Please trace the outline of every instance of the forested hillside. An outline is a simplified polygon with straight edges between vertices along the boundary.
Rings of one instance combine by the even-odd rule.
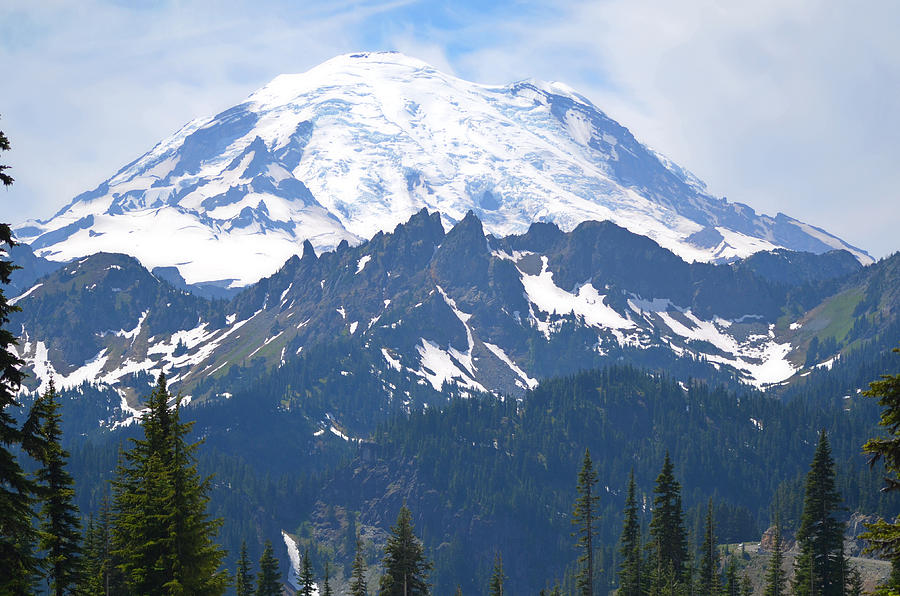
[[[882,473],[867,466],[860,445],[877,431],[878,405],[857,393],[825,395],[824,378],[839,386],[854,382],[841,376],[810,378],[805,389],[793,389],[783,401],[751,390],[738,393],[697,382],[690,385],[628,367],[613,367],[546,381],[517,401],[486,395],[473,398],[450,397],[425,409],[414,399],[372,410],[350,399],[380,389],[354,383],[355,374],[319,378],[294,377],[295,386],[273,376],[271,387],[253,382],[219,403],[184,409],[184,415],[195,421],[194,433],[206,441],[199,456],[202,472],[215,474],[210,511],[226,520],[220,535],[233,563],[243,539],[255,557],[264,537],[276,541],[282,529],[310,544],[319,571],[328,559],[337,569],[350,569],[354,528],[363,529],[373,543],[372,556],[399,506],[407,502],[433,561],[436,593],[451,591],[457,584],[474,593],[487,579],[494,550],[503,552],[509,588],[519,594],[569,573],[573,558],[569,516],[575,488],[575,476],[584,448],[590,448],[600,482],[598,539],[602,586],[617,584],[617,545],[629,471],[634,470],[640,498],[647,498],[667,451],[683,488],[683,502],[692,543],[698,545],[706,501],[712,497],[721,542],[756,541],[778,513],[786,529],[798,525],[802,506],[804,477],[820,430],[827,430],[834,449],[838,485],[847,510],[890,516],[900,509],[900,501],[879,491]],[[98,435],[87,444],[70,446],[82,511],[96,509],[123,434],[117,432]],[[310,387],[304,399],[288,399],[293,386]],[[76,410],[84,395],[68,400],[64,413]],[[886,355],[870,364],[888,366],[896,356]],[[355,411],[369,413],[358,418],[346,415]]]

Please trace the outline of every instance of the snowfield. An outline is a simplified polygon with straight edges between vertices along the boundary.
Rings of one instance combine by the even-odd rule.
[[[500,235],[524,232],[533,221],[551,221],[568,231],[584,220],[608,220],[652,239],[689,261],[720,261],[778,247],[824,252],[832,248],[847,248],[866,264],[872,258],[824,231],[780,214],[774,219],[707,194],[703,183],[679,166],[635,140],[630,132],[566,85],[529,80],[502,86],[475,84],[438,71],[424,62],[396,53],[363,53],[338,56],[304,73],[279,76],[242,103],[216,116],[194,120],[93,190],[80,195],[53,217],[16,226],[16,235],[47,259],[63,261],[102,251],[129,253],[148,267],[175,266],[189,284],[204,282],[229,287],[242,287],[272,273],[308,239],[319,253],[345,240],[352,244],[393,228],[424,207],[440,213],[447,228],[473,209],[490,233]],[[362,273],[368,260],[363,256],[356,267]]]

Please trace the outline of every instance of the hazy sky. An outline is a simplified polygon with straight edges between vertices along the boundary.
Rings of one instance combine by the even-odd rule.
[[[339,53],[395,48],[463,78],[483,83],[502,84],[531,77],[568,83],[650,145],[707,181],[712,192],[770,214],[780,211],[826,229],[880,258],[900,249],[900,35],[900,3],[893,0],[756,0],[749,2],[682,0],[501,1],[490,3],[475,1],[265,1],[246,2],[5,0],[0,6],[0,124],[13,148],[1,156],[17,182],[0,196],[0,220],[12,222],[48,217],[79,193],[92,188],[194,117],[211,115],[235,104],[279,74],[301,72]]]

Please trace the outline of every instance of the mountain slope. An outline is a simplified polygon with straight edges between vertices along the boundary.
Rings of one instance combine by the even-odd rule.
[[[553,224],[533,224],[526,234],[501,238],[487,236],[479,219],[471,212],[446,233],[439,215],[423,210],[388,234],[379,233],[355,248],[343,242],[334,251],[317,255],[309,242],[273,275],[260,280],[229,301],[208,301],[174,288],[125,255],[99,254],[76,261],[46,276],[13,300],[24,309],[10,320],[23,341],[20,351],[40,383],[55,375],[58,385],[69,386],[90,378],[114,385],[134,407],[139,384],[163,369],[181,390],[201,396],[228,391],[226,378],[241,371],[290,367],[310,350],[342,338],[348,342],[343,354],[362,354],[387,397],[403,396],[398,379],[386,379],[389,373],[439,392],[447,382],[471,392],[486,391],[520,395],[540,379],[623,360],[648,367],[665,369],[676,378],[694,377],[767,386],[833,358],[846,342],[868,340],[896,319],[895,258],[864,268],[845,251],[817,255],[780,252],[725,265],[686,262],[649,239],[607,222],[584,222],[567,234]],[[853,333],[827,342],[821,325],[808,323],[818,311],[856,287],[882,316],[878,318],[855,303],[846,316]],[[333,369],[343,356],[331,358]]]
[[[273,272],[307,239],[319,252],[336,247],[342,239],[354,245],[380,231],[388,231],[424,207],[439,212],[448,229],[472,210],[492,235],[522,234],[535,221],[554,222],[567,232],[585,220],[608,220],[650,238],[689,261],[722,261],[780,247],[818,253],[836,248],[848,250],[865,264],[872,258],[827,233],[782,214],[772,217],[756,214],[750,207],[710,196],[698,179],[638,142],[629,131],[563,84],[527,81],[505,86],[477,85],[442,73],[422,62],[393,52],[339,56],[301,75],[281,75],[240,104],[214,117],[194,120],[91,191],[80,195],[47,221],[27,222],[15,230],[44,259],[67,260],[102,251],[132,254],[149,269],[175,266],[186,281],[239,288]]]

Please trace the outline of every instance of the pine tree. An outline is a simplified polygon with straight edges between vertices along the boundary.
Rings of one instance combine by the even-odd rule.
[[[704,539],[701,548],[701,555],[698,582],[699,588],[701,594],[718,594],[720,590],[719,577],[719,554],[714,529],[713,505],[711,498],[708,503],[708,509],[705,524]]]
[[[581,552],[578,559],[579,569],[576,576],[577,592],[583,596],[592,596],[594,585],[594,542],[596,518],[599,496],[595,494],[594,488],[598,481],[597,475],[594,470],[589,451],[586,448],[581,470],[578,475],[577,492],[578,496],[575,502],[572,522],[578,529],[573,535],[577,537],[576,546]]]
[[[800,553],[795,561],[795,576],[793,586],[795,596],[842,596],[844,587],[842,571],[844,567],[843,542],[844,524],[836,519],[835,514],[841,499],[835,487],[834,463],[825,430],[820,433],[818,445],[806,479],[803,512],[797,536]]]
[[[0,568],[3,572],[0,576],[0,593],[30,593],[35,580],[39,562],[34,553],[36,534],[32,524],[33,512],[31,506],[35,485],[26,477],[11,448],[22,443],[23,436],[15,423],[12,411],[21,405],[15,400],[23,379],[21,368],[23,363],[11,349],[17,342],[13,334],[6,328],[11,314],[20,310],[17,306],[10,304],[0,287]],[[9,225],[0,222],[0,284],[6,285],[10,283],[10,275],[18,267],[4,257],[8,257],[10,249],[15,245]],[[9,166],[0,165],[0,182],[6,187],[14,181],[5,171]],[[0,130],[0,151],[7,151],[11,147],[7,138]]]
[[[312,575],[311,566],[309,555],[309,549],[307,548],[303,556],[302,570],[300,573],[298,578],[300,586],[300,596],[313,596],[314,588],[314,580]]]
[[[765,579],[764,596],[786,596],[786,576],[783,570],[783,545],[779,518],[776,516],[774,531],[772,551],[769,561]]]
[[[622,559],[619,576],[619,589],[617,593],[621,596],[642,596],[642,571],[641,532],[636,493],[636,487],[633,468],[629,480],[628,491],[625,506],[623,529],[620,548]]]
[[[506,578],[503,568],[502,556],[498,551],[495,556],[491,578],[490,577],[489,592],[490,596],[503,596],[504,592],[504,582]]]
[[[170,411],[168,404],[171,398],[166,386],[165,376],[160,374],[157,384],[147,403],[148,409],[142,417],[144,439],[132,439],[132,448],[124,454],[114,482],[116,516],[114,525],[115,553],[121,560],[119,565],[132,592],[148,594],[223,593],[228,581],[227,572],[219,568],[225,552],[212,541],[222,522],[218,519],[209,519],[206,515],[210,478],[201,479],[197,470],[195,453],[200,443],[188,444],[185,437],[193,424],[180,422],[180,404]]]
[[[681,503],[680,486],[674,477],[673,466],[667,451],[661,472],[657,478],[654,490],[653,511],[649,530],[651,541],[649,546],[651,555],[650,563],[654,566],[656,575],[664,574],[669,568],[673,572],[676,583],[680,583],[683,576],[685,564],[688,558],[687,539]]]
[[[81,566],[80,521],[77,508],[73,503],[75,494],[73,479],[65,467],[69,455],[60,445],[62,435],[60,405],[52,379],[46,392],[35,401],[26,426],[30,423],[39,425],[37,431],[43,442],[38,457],[39,467],[36,474],[42,503],[40,513],[39,548],[46,553],[44,564],[51,593],[61,596],[78,584]]]
[[[253,586],[254,576],[250,569],[250,563],[248,555],[246,542],[242,540],[238,565],[235,576],[235,585],[237,596],[251,596],[253,593]]]
[[[350,596],[367,596],[366,568],[365,561],[363,554],[363,547],[361,539],[357,535],[356,544],[355,555],[352,568],[350,591]]]
[[[864,393],[870,397],[878,398],[878,404],[884,408],[881,414],[879,424],[888,433],[887,437],[869,439],[863,447],[864,451],[871,455],[870,464],[874,465],[878,460],[883,460],[886,473],[884,491],[900,491],[900,374],[897,375],[882,375],[881,380],[870,383],[870,389]],[[867,532],[859,536],[869,542],[868,551],[877,553],[892,562],[893,572],[883,588],[900,593],[900,514],[891,522],[883,520],[867,525]],[[900,354],[900,349],[896,348],[892,351]]]
[[[280,578],[280,573],[278,561],[275,557],[271,541],[267,540],[265,544],[263,552],[259,562],[259,573],[257,577],[257,581],[256,596],[281,596],[282,592]]]
[[[381,578],[379,589],[379,596],[424,596],[430,593],[427,577],[432,565],[425,558],[423,547],[414,534],[410,510],[403,504],[395,526],[391,528],[391,535],[387,541],[383,563],[385,571]]]

